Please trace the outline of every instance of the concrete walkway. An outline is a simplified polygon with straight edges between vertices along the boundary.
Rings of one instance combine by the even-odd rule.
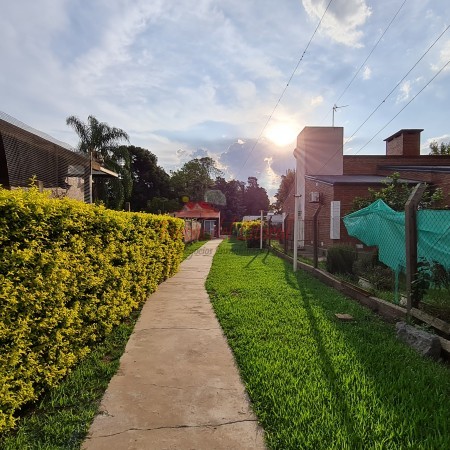
[[[147,449],[203,449],[207,450],[232,449],[265,449],[263,433],[253,414],[231,352],[213,311],[204,284],[212,263],[212,259],[220,240],[212,240],[182,263],[180,270],[175,276],[164,282],[146,303],[121,359],[119,371],[112,379],[101,403],[100,410],[91,427],[88,437],[82,446],[84,450]]]

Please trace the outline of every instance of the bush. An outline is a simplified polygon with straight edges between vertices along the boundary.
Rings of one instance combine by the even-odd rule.
[[[183,221],[165,216],[114,211],[68,199],[56,200],[39,193],[36,189],[11,191],[0,189],[0,356],[2,363],[0,367],[0,431],[11,428],[15,421],[14,413],[26,403],[36,399],[44,390],[57,384],[77,362],[88,354],[92,345],[100,340],[142,303],[158,284],[177,271],[183,251]]]
[[[384,291],[393,289],[393,273],[391,269],[378,260],[378,252],[372,252],[370,253],[361,253],[357,254],[357,258],[353,265],[353,272],[356,276],[366,278],[376,290]]]
[[[243,222],[234,222],[232,225],[232,235],[236,237],[238,237],[240,234],[241,229]]]
[[[247,248],[260,248],[261,224],[261,220],[256,220],[254,221],[250,221],[242,222],[239,230],[239,234],[247,243]],[[263,225],[263,247],[267,246],[266,245],[266,240],[268,236],[268,227],[265,222]]]
[[[350,275],[353,274],[353,265],[356,259],[357,255],[355,250],[352,246],[346,245],[337,245],[332,247],[327,250],[326,269],[329,272],[333,274],[346,274]]]

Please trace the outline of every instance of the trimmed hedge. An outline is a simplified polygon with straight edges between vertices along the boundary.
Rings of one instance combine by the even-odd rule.
[[[0,416],[0,432],[13,427],[15,422],[14,413],[28,402],[36,399],[44,390],[57,384],[77,362],[88,354],[91,346],[106,335],[135,309],[139,307],[161,282],[177,271],[183,252],[183,221],[169,217],[138,213],[118,212],[68,199],[56,200],[39,193],[36,189],[9,191],[0,188]]]
[[[233,223],[233,235],[237,236],[238,238],[246,241],[248,248],[259,248],[260,244],[261,224],[261,220],[256,220],[252,221],[238,222]],[[268,227],[265,222],[263,225],[263,245],[265,246],[268,235]]]

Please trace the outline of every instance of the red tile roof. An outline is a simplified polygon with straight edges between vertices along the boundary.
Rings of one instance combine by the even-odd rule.
[[[220,212],[216,210],[210,203],[204,202],[189,202],[184,205],[182,210],[175,213],[175,217],[182,218],[190,218],[213,219],[220,219]]]

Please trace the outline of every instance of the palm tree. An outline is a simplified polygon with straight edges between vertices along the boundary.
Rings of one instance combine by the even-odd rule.
[[[100,122],[93,116],[89,114],[87,123],[85,123],[75,116],[71,116],[66,119],[66,124],[72,127],[81,139],[78,146],[79,150],[89,155],[91,163],[90,171],[89,192],[90,201],[92,204],[92,158],[100,160],[106,167],[120,173],[122,167],[119,162],[128,160],[129,156],[123,154],[123,148],[118,146],[121,140],[129,141],[128,134],[122,129],[110,126],[104,122]],[[106,182],[103,187],[104,201],[108,204],[108,196],[113,202],[113,207],[120,208],[128,189],[124,189],[124,186],[116,180]],[[127,165],[123,166],[126,170]]]

